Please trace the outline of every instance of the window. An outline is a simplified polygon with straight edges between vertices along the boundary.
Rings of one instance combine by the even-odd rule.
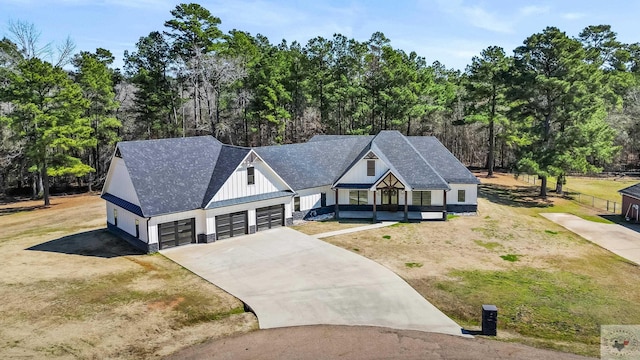
[[[465,202],[465,190],[458,190],[458,199],[457,199],[459,203],[461,202]]]
[[[248,167],[247,170],[247,181],[248,185],[252,185],[255,184],[255,172],[254,167]]]
[[[139,219],[135,219],[135,226],[136,234],[136,238],[139,238],[140,236]]]
[[[413,205],[422,206],[431,206],[431,191],[413,191],[412,194],[412,203]]]
[[[301,197],[298,196],[294,197],[294,211],[300,211],[300,198]]]
[[[113,211],[114,224],[115,226],[119,225],[117,223],[118,218],[117,220],[117,209],[114,208]]]
[[[368,203],[368,192],[366,191],[357,190],[353,190],[349,192],[349,204],[352,205],[364,205]]]
[[[375,171],[376,173],[375,166],[375,160],[367,160],[367,176],[375,176]]]

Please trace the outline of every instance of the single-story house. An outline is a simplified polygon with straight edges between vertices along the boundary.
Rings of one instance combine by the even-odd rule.
[[[292,224],[294,220],[317,214],[334,213],[337,219],[354,218],[376,221],[390,217],[406,221],[446,220],[447,213],[473,213],[477,211],[477,195],[478,179],[463,165],[434,137],[405,136],[396,131],[383,131],[376,135],[317,135],[306,143],[249,148],[226,145],[210,136],[122,142],[117,144],[101,196],[107,202],[107,227],[140,249],[148,252],[189,243],[204,243]]]
[[[620,190],[619,192],[622,196],[622,214],[628,221],[633,220],[638,222],[640,217],[640,183],[639,183]]]

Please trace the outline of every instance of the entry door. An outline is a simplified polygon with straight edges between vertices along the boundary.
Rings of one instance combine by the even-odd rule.
[[[399,190],[394,188],[389,189],[381,189],[381,202],[383,211],[393,211],[391,212],[397,211],[398,207],[398,202]]]

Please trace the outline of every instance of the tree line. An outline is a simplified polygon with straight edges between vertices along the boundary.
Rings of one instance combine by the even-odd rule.
[[[2,190],[31,188],[32,197],[42,196],[48,205],[49,186],[80,185],[92,189],[103,184],[116,141],[151,139],[211,134],[229,145],[254,146],[301,142],[316,134],[372,134],[393,128],[407,135],[434,135],[467,165],[486,167],[491,175],[495,166],[539,175],[545,184],[547,177],[558,177],[558,192],[568,172],[591,172],[637,166],[640,152],[638,114],[640,110],[640,44],[622,44],[609,25],[588,26],[575,38],[551,26],[526,38],[511,56],[495,45],[483,50],[464,71],[450,69],[438,62],[428,64],[423,56],[392,47],[391,41],[378,31],[362,42],[335,33],[332,38],[315,37],[304,44],[284,40],[274,45],[263,35],[234,30],[224,33],[218,28],[222,21],[199,4],[178,4],[162,28],[140,38],[132,52],[124,52],[124,69],[113,68],[114,57],[108,48],[74,54],[72,41],[66,40],[55,52],[51,45],[40,46],[36,27],[24,22],[10,22],[9,35],[0,41],[0,186]]]

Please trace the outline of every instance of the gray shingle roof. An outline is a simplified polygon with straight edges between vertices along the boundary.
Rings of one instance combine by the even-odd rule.
[[[626,195],[627,195],[640,199],[640,183],[633,185],[623,189],[619,190],[619,193]]]
[[[140,207],[136,205],[109,193],[104,193],[101,198],[114,204],[132,213],[142,217],[144,216]]]
[[[479,184],[477,178],[470,172],[434,137],[406,137],[396,131],[382,131],[377,136],[363,135],[316,135],[307,143],[261,147],[253,149],[294,191],[334,184],[351,166],[371,150],[389,165],[394,174],[414,189],[449,189],[448,183]],[[140,212],[146,217],[204,208],[252,149],[225,145],[210,136],[124,142],[117,145],[128,170],[140,203]],[[264,196],[291,196],[291,193],[272,193]],[[217,203],[210,206],[223,206]]]
[[[291,197],[295,195],[292,191],[278,191],[277,192],[273,192],[255,195],[242,197],[231,199],[218,201],[210,203],[205,209],[211,209],[234,205],[237,205],[246,203],[279,198],[287,197]]]
[[[140,202],[140,207],[145,217],[155,216],[201,208],[209,200],[205,197],[218,191],[230,173],[235,170],[241,160],[237,160],[244,151],[245,156],[251,149],[234,148],[230,149],[211,136],[138,141],[122,142],[117,145],[127,168]],[[218,177],[218,172],[226,176]]]
[[[449,187],[447,183],[408,141],[405,136],[397,131],[381,131],[372,141],[371,149],[383,160],[389,165],[392,172],[413,189],[419,189],[448,190]]]
[[[256,153],[290,186],[296,191],[316,187],[330,185],[344,172],[354,159],[369,143],[371,136],[348,136],[337,139],[328,139],[324,141],[317,140],[304,143],[270,146],[255,148]]]
[[[411,136],[406,138],[414,147],[438,172],[448,183],[461,184],[479,184],[480,182],[475,175],[468,170],[447,148],[434,137],[430,136]]]

